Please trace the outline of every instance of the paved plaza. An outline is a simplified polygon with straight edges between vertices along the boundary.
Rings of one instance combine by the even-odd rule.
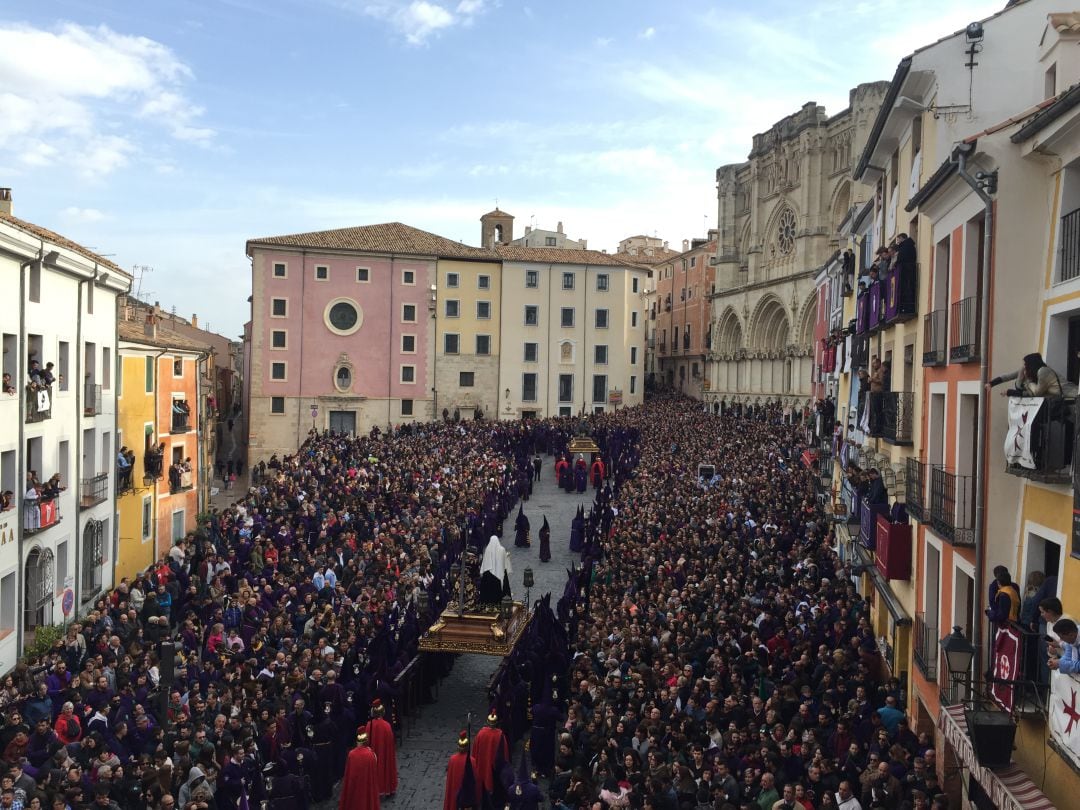
[[[383,804],[394,810],[425,810],[442,807],[446,765],[450,755],[455,751],[458,732],[465,728],[468,713],[472,711],[474,734],[489,710],[485,695],[488,681],[502,660],[494,657],[475,655],[458,656],[449,676],[440,683],[435,703],[423,707],[419,717],[408,726],[400,738],[398,747],[399,789],[395,798]],[[532,498],[523,506],[531,525],[532,548],[520,549],[513,546],[516,507],[505,523],[501,540],[510,553],[512,569],[511,583],[515,599],[523,599],[522,574],[526,567],[533,568],[535,581],[530,597],[535,600],[550,591],[553,596],[552,607],[561,595],[566,582],[568,568],[581,558],[568,551],[570,525],[578,506],[584,503],[587,511],[593,497],[592,488],[580,495],[564,493],[556,487],[553,457],[547,456]],[[552,560],[547,563],[540,563],[538,533],[546,514],[551,528]],[[317,806],[323,810],[337,804],[337,790],[334,799]],[[515,768],[520,754],[520,744],[515,751]]]

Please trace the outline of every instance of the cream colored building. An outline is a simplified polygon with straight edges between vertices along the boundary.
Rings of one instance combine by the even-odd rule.
[[[713,297],[713,344],[708,371],[710,386],[708,399],[750,402],[781,399],[799,406],[809,402],[813,368],[812,344],[816,314],[815,276],[841,246],[838,229],[851,207],[866,197],[866,190],[852,185],[851,174],[889,84],[881,82],[859,85],[851,91],[849,107],[830,118],[819,104],[810,103],[754,138],[748,162],[720,167],[717,171],[719,240],[716,257],[716,292]]]
[[[648,284],[649,268],[628,265],[615,256],[595,251],[502,247],[495,248],[503,262],[499,419],[542,417],[606,411],[643,402],[645,365],[644,352],[645,334],[643,300]]]

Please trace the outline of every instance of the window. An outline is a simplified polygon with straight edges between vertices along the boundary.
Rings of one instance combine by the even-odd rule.
[[[596,276],[596,290],[602,292],[608,291],[609,287],[609,274],[603,273]]]
[[[636,394],[636,376],[631,376],[629,384],[629,394]]]
[[[538,288],[538,271],[534,270],[526,270],[526,279],[525,286],[528,288]]]
[[[606,402],[607,396],[607,375],[593,375],[593,390],[592,394],[594,403],[602,403]]]
[[[102,372],[102,388],[108,390],[111,386],[111,378],[112,366],[111,351],[109,347],[103,347]]]
[[[538,375],[535,373],[525,373],[522,377],[522,391],[521,400],[527,402],[535,402],[537,399],[537,381]]]
[[[573,386],[574,378],[572,374],[560,374],[558,381],[558,395],[560,403],[573,401]]]
[[[142,516],[141,537],[144,542],[151,539],[153,531],[152,519],[153,521],[152,496],[145,496],[142,500]]]
[[[273,268],[273,273],[274,277],[279,278],[285,278],[287,275],[287,267],[285,263],[274,263]]]
[[[477,319],[489,319],[490,317],[491,305],[489,301],[477,301]]]
[[[285,414],[285,398],[282,396],[271,397],[271,414]]]
[[[286,362],[271,362],[271,379],[281,381],[286,379]]]
[[[490,289],[490,275],[478,275],[477,281],[478,289],[482,290],[486,290]]]
[[[534,326],[538,325],[538,306],[534,305],[526,305],[524,309],[524,321],[526,326]]]
[[[450,299],[445,301],[445,313],[446,317],[455,318],[459,317],[460,303],[457,299]]]
[[[638,325],[638,311],[631,311],[631,327],[635,329]]]
[[[324,311],[324,322],[328,329],[338,335],[347,336],[356,332],[362,326],[362,315],[358,307],[351,299],[339,298],[329,301]]]
[[[630,365],[637,365],[637,355],[638,347],[635,346],[630,348]]]
[[[400,415],[404,417],[411,417],[414,413],[414,403],[413,399],[402,399],[400,402]]]
[[[564,272],[562,275],[562,290],[573,290],[575,287],[575,274],[572,272]]]
[[[370,278],[370,269],[365,267],[357,267],[357,281],[360,283],[365,283],[369,282]]]
[[[402,365],[400,368],[400,383],[415,383],[415,366],[411,365]]]
[[[459,284],[459,273],[447,273],[446,278],[446,286],[449,288],[458,288]]]
[[[286,330],[273,330],[271,334],[272,336],[272,348],[277,349],[283,349],[287,347],[286,338],[287,334]]]
[[[402,270],[402,284],[407,285],[415,285],[415,270]]]
[[[690,267],[692,268],[696,267],[696,258],[698,257],[691,257],[690,262]]]
[[[154,357],[143,358],[146,365],[146,393],[150,394],[154,393]]]
[[[401,335],[401,353],[415,353],[416,348],[416,336],[411,334]]]
[[[639,292],[639,277],[632,277],[632,292],[636,294]]]
[[[490,355],[490,343],[491,339],[490,335],[477,335],[475,353],[478,355],[485,356]]]
[[[574,324],[574,307],[562,307],[560,311],[560,323],[562,328],[573,328]]]
[[[685,331],[683,337],[683,350],[690,350],[691,340],[691,325],[687,324],[685,327]]]
[[[545,246],[550,247],[554,247],[557,245],[557,241],[556,237],[552,236],[547,236],[549,237],[545,237]]]
[[[328,266],[317,265],[314,269],[315,273],[315,279],[318,281],[324,281],[328,279]]]
[[[474,372],[470,371],[459,372],[459,387],[466,388],[474,387]]]
[[[596,345],[594,348],[594,363],[598,365],[605,365],[608,361],[608,349],[607,345]]]
[[[60,391],[67,391],[70,377],[69,372],[70,343],[66,341],[59,341],[58,361],[59,371],[57,379]],[[16,375],[11,375],[15,379]]]
[[[348,392],[352,385],[352,372],[347,366],[339,366],[335,375],[335,385],[340,392]]]
[[[281,298],[272,298],[272,308],[271,313],[272,317],[287,317],[287,299]]]
[[[181,378],[183,375],[183,358],[179,357],[174,357],[172,361],[172,374],[174,378]]]
[[[526,342],[524,345],[524,362],[538,362],[538,344],[534,342]]]
[[[402,322],[416,322],[416,304],[404,304],[402,307]]]
[[[460,339],[458,334],[451,334],[449,333],[444,335],[444,354],[459,354]]]
[[[609,311],[605,308],[600,308],[595,311],[595,328],[608,328],[609,322]]]

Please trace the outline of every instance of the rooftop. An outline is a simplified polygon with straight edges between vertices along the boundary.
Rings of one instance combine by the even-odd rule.
[[[112,261],[61,235],[45,228],[18,218],[12,215],[0,212],[0,221],[55,245],[79,254],[85,258],[102,266],[122,274],[127,278],[131,275]]]
[[[127,320],[121,319],[118,324],[118,335],[121,340],[163,348],[183,350],[197,352],[207,352],[211,347],[193,340],[170,329],[159,320],[155,336],[147,334],[144,327],[145,320]]]

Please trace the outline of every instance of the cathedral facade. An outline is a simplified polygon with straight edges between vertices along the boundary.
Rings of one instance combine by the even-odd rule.
[[[812,102],[755,137],[747,162],[722,166],[716,172],[718,195],[718,235],[707,369],[706,400],[715,403],[760,403],[779,400],[796,408],[809,403],[812,389],[814,327],[816,315],[815,274],[844,248],[838,227],[867,190],[852,180],[852,173],[889,85],[886,81],[859,85],[850,92],[849,107],[830,118],[823,107]]]

